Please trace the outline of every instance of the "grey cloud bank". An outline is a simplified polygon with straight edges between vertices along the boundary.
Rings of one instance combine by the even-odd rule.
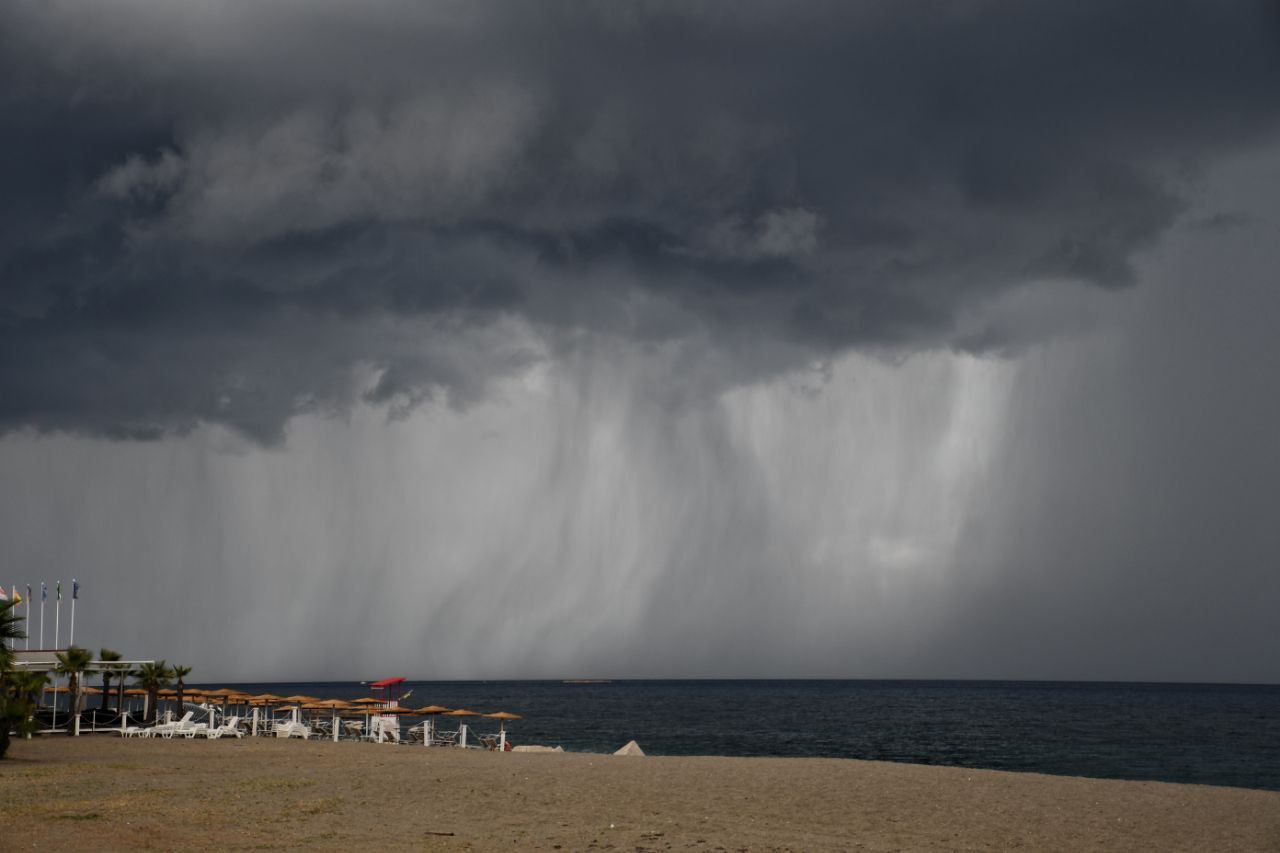
[[[709,340],[732,368],[706,377],[693,394],[723,389],[853,347],[1003,349],[1027,337],[983,314],[1001,295],[1037,282],[1069,280],[1112,289],[1132,281],[1132,256],[1171,226],[1201,168],[1273,130],[1280,73],[1276,14],[1271,4],[1137,3],[1109,6],[922,4],[432,4],[225,4],[15,5],[2,37],[6,193],[0,271],[6,292],[0,374],[0,425],[149,438],[214,422],[275,443],[293,414],[341,409],[362,395],[403,406],[441,396],[462,404],[482,397],[486,384],[589,332],[652,341]],[[494,357],[445,355],[501,321],[523,323],[528,341]],[[404,339],[439,341],[434,353],[405,351]]]

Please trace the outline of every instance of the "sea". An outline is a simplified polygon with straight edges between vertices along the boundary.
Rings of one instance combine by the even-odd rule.
[[[862,759],[1117,779],[1149,780],[1280,790],[1280,685],[1059,682],[809,680],[618,680],[586,683],[553,681],[471,681],[405,682],[413,693],[404,704],[415,707],[434,704],[483,712],[509,711],[523,717],[506,728],[515,744],[561,745],[568,751],[607,753],[634,739],[649,755],[812,756]],[[352,681],[218,684],[251,692],[352,699],[370,695],[367,685]],[[497,728],[495,721],[474,719],[472,729],[483,733]]]

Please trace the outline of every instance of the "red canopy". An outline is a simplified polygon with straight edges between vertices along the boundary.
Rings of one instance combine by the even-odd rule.
[[[384,688],[393,685],[403,683],[406,679],[403,677],[396,677],[394,678],[389,678],[373,682],[370,683],[369,687],[380,688]]]

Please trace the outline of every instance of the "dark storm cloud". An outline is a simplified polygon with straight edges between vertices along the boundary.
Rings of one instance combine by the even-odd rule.
[[[1280,114],[1280,30],[1272,3],[923,4],[370,4],[15,6],[6,15],[0,47],[4,198],[0,206],[0,425],[147,437],[215,421],[272,442],[292,413],[341,408],[360,396],[399,408],[436,394],[463,404],[536,355],[513,322],[556,351],[579,329],[660,341],[699,335],[731,355],[728,382],[852,346],[1003,346],[1029,333],[982,320],[983,308],[1016,287],[1061,278],[1106,288],[1130,283],[1132,258],[1175,221],[1185,185],[1209,159],[1263,138]]]

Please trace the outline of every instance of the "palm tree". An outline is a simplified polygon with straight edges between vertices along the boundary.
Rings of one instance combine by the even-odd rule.
[[[111,667],[104,667],[102,674],[102,697],[100,706],[100,710],[107,711],[110,697],[110,685],[113,674]],[[121,653],[111,649],[105,648],[101,648],[99,654],[99,660],[108,663],[118,661],[122,659]]]
[[[40,694],[49,681],[48,672],[31,670],[31,671],[14,672],[10,677],[10,688],[12,692],[11,717],[18,725],[19,729],[29,740],[33,729],[32,720],[35,710],[38,706]]]
[[[57,661],[55,668],[56,673],[69,675],[69,693],[72,722],[68,729],[68,734],[73,736],[77,734],[75,721],[77,721],[81,710],[81,677],[88,666],[92,661],[92,653],[87,649],[71,646],[56,655]]]
[[[164,660],[143,663],[138,669],[136,675],[139,686],[147,690],[148,701],[147,720],[154,722],[157,716],[157,706],[158,692],[169,684],[172,677],[171,671]]]
[[[25,639],[26,635],[22,624],[25,619],[17,614],[15,603],[10,600],[0,601],[0,686],[2,686],[5,678],[13,666],[13,654],[10,645],[11,641]]]
[[[184,706],[184,678],[191,673],[193,667],[187,666],[173,665],[170,669],[172,675],[176,680],[176,699],[180,713]]]
[[[4,757],[10,743],[9,732],[10,726],[16,715],[20,720],[21,709],[9,697],[8,683],[13,665],[13,654],[9,644],[12,640],[25,639],[26,636],[22,626],[23,618],[16,613],[15,603],[10,600],[0,601],[0,758]]]
[[[49,676],[47,672],[31,670],[13,673],[10,678],[10,685],[14,698],[29,705],[34,706],[38,705],[40,695],[43,689],[49,682]]]

